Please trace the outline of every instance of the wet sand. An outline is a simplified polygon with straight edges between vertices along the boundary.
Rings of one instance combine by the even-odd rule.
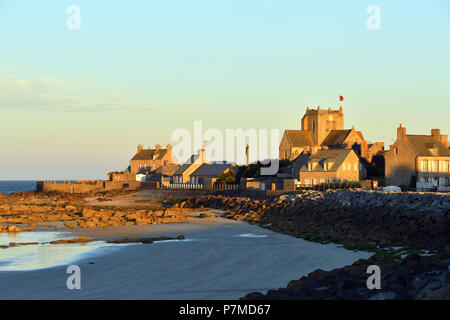
[[[260,291],[264,293],[269,289],[285,287],[290,280],[299,278],[317,269],[329,270],[353,263],[360,258],[367,258],[372,254],[364,252],[352,252],[331,244],[323,245],[277,233],[248,223],[220,218],[194,219],[188,223],[174,223],[144,226],[129,226],[82,229],[72,231],[74,236],[84,236],[105,240],[117,239],[125,236],[142,237],[185,235],[186,240],[160,242],[151,244],[136,244],[124,246],[110,246],[101,248],[71,264],[77,264],[81,269],[81,290],[69,290],[66,286],[67,277],[67,265],[31,271],[0,271],[0,299],[237,299],[252,291]]]

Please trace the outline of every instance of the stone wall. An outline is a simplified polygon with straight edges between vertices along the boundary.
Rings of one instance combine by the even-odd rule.
[[[450,243],[450,195],[434,193],[391,193],[357,190],[331,190],[327,191],[305,191],[301,193],[281,196],[276,200],[252,200],[248,198],[237,198],[218,196],[205,196],[191,199],[182,205],[192,207],[203,206],[227,210],[249,221],[258,221],[262,224],[276,224],[286,229],[280,231],[291,234],[304,233],[330,237],[343,237],[378,243],[382,245],[403,246],[408,245],[415,248],[426,249],[438,249],[443,248]]]
[[[75,194],[83,193],[107,191],[120,190],[140,190],[140,182],[135,181],[127,182],[106,181],[100,180],[95,180],[93,181],[71,182],[60,182],[42,181],[38,181],[37,184],[36,191],[41,192],[51,192],[53,191],[70,193]]]

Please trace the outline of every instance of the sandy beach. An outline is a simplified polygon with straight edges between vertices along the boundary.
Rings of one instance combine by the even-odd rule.
[[[349,251],[332,244],[323,245],[281,234],[244,222],[220,218],[208,218],[206,219],[194,219],[187,223],[173,223],[144,226],[126,226],[79,229],[71,231],[74,236],[85,236],[100,240],[111,240],[126,236],[143,237],[184,235],[187,240],[158,242],[151,244],[135,244],[123,246],[101,246],[69,262],[78,265],[81,269],[81,290],[68,290],[65,283],[70,275],[65,272],[68,265],[62,265],[49,268],[27,271],[0,271],[0,299],[237,299],[255,290],[265,293],[270,289],[286,286],[288,282],[317,269],[329,270],[350,264],[361,258],[369,258],[370,253]]]

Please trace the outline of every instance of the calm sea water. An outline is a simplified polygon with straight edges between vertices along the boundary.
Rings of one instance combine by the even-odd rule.
[[[34,191],[36,188],[36,181],[0,181],[0,193],[4,194],[8,194],[18,192],[28,191],[30,190]]]
[[[123,247],[123,244],[118,245],[107,243],[103,241],[97,241],[86,243],[62,244],[49,244],[50,241],[65,239],[73,239],[75,236],[68,232],[42,231],[27,231],[29,232],[11,233],[0,233],[0,245],[7,245],[11,242],[37,242],[37,245],[23,246],[19,245],[10,247],[5,249],[1,249],[0,260],[0,272],[5,271],[25,271],[30,270],[43,269],[61,265],[67,265],[82,258],[91,257]]]

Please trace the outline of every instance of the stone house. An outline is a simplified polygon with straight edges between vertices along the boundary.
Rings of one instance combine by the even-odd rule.
[[[431,129],[431,135],[412,135],[406,134],[406,128],[401,125],[397,129],[397,138],[395,142],[385,154],[385,167],[386,183],[392,185],[414,185],[420,190],[436,189],[438,191],[449,191],[449,184],[450,172],[449,168],[450,158],[450,154],[448,136],[440,133],[440,129]]]
[[[237,165],[233,163],[222,163],[217,162],[213,163],[204,163],[199,166],[191,175],[190,173],[190,179],[189,183],[194,184],[198,184],[203,185],[207,189],[212,189],[217,179],[220,174],[229,172],[231,170],[237,171]]]
[[[201,165],[209,162],[205,156],[205,149],[200,149],[197,155],[192,155],[188,161],[180,166],[173,174],[173,183],[180,184],[185,184],[190,182],[190,177],[193,172],[198,169]]]
[[[159,185],[170,183],[173,183],[173,177],[175,172],[180,168],[180,164],[170,164],[168,165],[159,167],[153,171],[147,173],[146,177],[146,181],[159,183]]]
[[[348,148],[346,149],[322,149],[312,154],[308,153],[303,153],[292,162],[293,169],[292,177],[295,181],[296,184],[305,185],[315,185],[323,183],[327,183],[347,181],[357,181],[365,178],[366,174],[366,170],[361,161],[353,149]]]
[[[176,162],[172,154],[172,147],[169,143],[166,147],[166,149],[162,149],[161,145],[157,144],[154,149],[144,149],[142,145],[138,145],[137,152],[133,157],[130,162],[131,174],[136,174],[142,172],[153,171],[160,167],[165,166],[172,164]]]

